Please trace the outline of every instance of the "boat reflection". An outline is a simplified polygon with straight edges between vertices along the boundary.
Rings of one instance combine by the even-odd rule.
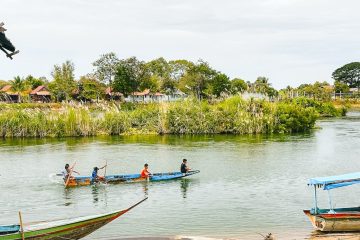
[[[182,195],[183,198],[187,198],[187,191],[189,187],[191,179],[189,179],[183,178],[185,179],[181,179],[180,182],[180,187]]]
[[[107,190],[106,185],[102,184],[91,185],[91,193],[93,198],[93,202],[95,205],[100,201],[105,203],[105,207],[107,204],[107,198],[108,200],[107,194]]]
[[[143,190],[145,199],[147,196],[148,198],[149,192],[149,182],[143,182],[140,184],[142,184],[142,188]]]
[[[310,235],[308,239],[313,240],[331,240],[350,239],[360,239],[360,234],[359,232],[347,233],[326,233],[317,231],[313,231]]]

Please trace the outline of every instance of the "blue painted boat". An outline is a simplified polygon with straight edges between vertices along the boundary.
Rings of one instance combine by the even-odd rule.
[[[161,173],[157,173],[153,174],[148,178],[142,178],[140,174],[117,175],[109,175],[105,176],[105,180],[102,182],[112,184],[123,183],[140,182],[144,182],[148,181],[153,182],[158,181],[162,181],[178,179],[190,176],[196,174],[200,172],[199,170],[193,170],[195,171],[190,171],[186,173],[177,172]],[[84,186],[90,185],[95,183],[92,178],[91,176],[78,176],[80,177],[75,177],[69,181],[68,185],[69,187]]]
[[[333,208],[332,198],[331,197],[330,190],[343,187],[349,186],[360,183],[360,172],[341,175],[325,177],[321,177],[313,178],[309,180],[308,185],[314,187],[314,207],[309,210],[304,210],[304,212],[309,218],[314,228],[319,231],[326,232],[343,232],[360,231],[360,207],[338,208]],[[318,207],[317,190],[317,189],[321,188],[327,191],[329,200],[329,208],[322,209]]]

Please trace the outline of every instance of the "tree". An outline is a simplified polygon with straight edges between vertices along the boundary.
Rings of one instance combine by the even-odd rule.
[[[18,94],[19,102],[21,102],[21,92],[25,91],[27,87],[25,83],[24,79],[19,76],[17,76],[12,80],[10,82],[12,90]]]
[[[151,61],[147,63],[146,64],[147,69],[151,72],[152,75],[156,75],[162,78],[170,78],[171,69],[169,64],[163,57],[156,59]]]
[[[101,98],[104,96],[105,86],[98,81],[95,77],[91,75],[86,75],[88,76],[81,76],[78,85],[79,99],[86,100],[92,100]]]
[[[145,89],[150,89],[151,92],[156,92],[160,90],[160,86],[161,80],[159,79],[160,77],[156,75],[152,75],[151,77],[144,79],[143,80],[140,84],[140,89],[144,90]]]
[[[229,93],[231,89],[231,83],[228,76],[222,73],[218,73],[213,79],[211,83],[212,93],[218,97],[223,93]]]
[[[41,78],[34,78],[32,75],[28,75],[25,79],[25,84],[31,87],[31,89],[33,89],[37,88],[37,87],[45,84],[45,81]]]
[[[58,101],[64,100],[68,100],[72,94],[72,93],[76,87],[76,82],[74,78],[74,72],[75,68],[73,63],[71,61],[67,61],[61,65],[55,65],[53,70],[52,73],[53,81],[49,83],[49,87],[56,97]]]
[[[0,80],[0,89],[4,86],[9,84],[9,82],[8,81]]]
[[[271,85],[269,82],[269,79],[265,77],[258,77],[255,81],[253,86],[255,91],[256,92],[264,94],[266,94],[267,90]]]
[[[210,67],[208,63],[200,59],[197,63],[190,67],[186,74],[181,78],[182,83],[179,84],[182,85],[187,89],[193,92],[198,99],[200,99],[208,95],[208,91],[207,91],[210,85],[209,85],[217,73],[215,70]]]
[[[115,76],[115,74],[117,70],[117,66],[119,62],[118,58],[114,52],[112,52],[101,55],[101,57],[92,64],[96,69],[95,70],[95,74],[99,80],[107,84],[111,85]]]
[[[170,76],[175,82],[179,82],[180,79],[185,76],[185,74],[189,72],[189,70],[195,66],[195,65],[193,62],[185,60],[172,60],[174,61],[169,61],[170,72]]]
[[[242,93],[248,89],[248,87],[247,83],[243,80],[238,78],[233,78],[235,79],[231,80],[231,93],[233,94],[240,93],[238,92]]]
[[[325,82],[327,81],[321,82],[317,81],[313,84],[302,84],[297,88],[298,90],[299,91],[304,93],[305,95],[313,97],[313,99],[322,100],[323,100],[327,101],[331,99],[331,95],[333,91],[333,90],[329,83]]]
[[[253,90],[258,93],[260,93],[266,95],[271,98],[272,97],[274,97],[278,95],[278,91],[274,88],[271,85],[268,78],[264,77],[258,77],[252,86]]]
[[[176,83],[174,79],[172,77],[172,65],[168,63],[163,57],[156,59],[149,62],[145,66],[151,75],[151,79],[144,79],[144,81],[148,83],[152,83],[153,88],[156,84],[158,86],[157,90],[163,90],[161,91],[170,93],[175,91],[176,87]],[[149,88],[151,87],[146,87]]]
[[[122,63],[119,63],[116,70],[115,75],[114,81],[112,85],[113,90],[116,92],[120,92],[124,94],[124,96],[126,96],[135,91],[136,91],[137,85],[135,76],[131,71],[126,64]]]
[[[345,83],[339,81],[335,81],[334,85],[335,89],[335,92],[338,93],[345,93],[349,92],[349,86]]]
[[[360,62],[353,62],[348,64],[347,64],[335,70],[332,74],[333,79],[336,81],[347,84],[350,87],[357,87],[359,92],[360,84]]]

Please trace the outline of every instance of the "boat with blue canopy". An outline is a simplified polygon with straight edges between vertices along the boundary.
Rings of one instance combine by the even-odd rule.
[[[333,208],[331,194],[330,190],[334,189],[348,186],[360,183],[360,172],[355,172],[357,173],[352,173],[334,176],[311,178],[307,184],[314,187],[314,207],[310,210],[304,210],[304,212],[309,218],[311,222],[315,229],[320,231],[327,232],[337,232],[360,231],[360,207],[340,208]],[[318,206],[318,200],[317,189],[322,189],[328,192],[329,205],[329,209],[320,209]]]

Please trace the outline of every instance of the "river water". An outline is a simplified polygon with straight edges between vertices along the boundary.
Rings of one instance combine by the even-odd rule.
[[[321,120],[317,122],[318,129],[306,134],[265,136],[234,136],[228,135],[206,136],[137,136],[53,139],[14,139],[0,140],[0,225],[18,223],[17,211],[21,210],[25,222],[73,217],[103,213],[125,208],[148,195],[148,200],[130,212],[89,236],[85,239],[108,239],[137,237],[184,236],[223,238],[260,239],[259,233],[272,233],[280,239],[300,239],[307,238],[313,234],[312,226],[302,211],[313,206],[313,191],[307,185],[307,181],[310,177],[323,176],[359,171],[360,167],[360,113],[350,113],[346,118]],[[154,183],[139,183],[82,187],[67,190],[50,174],[60,172],[66,163],[77,161],[76,170],[83,175],[90,175],[92,168],[108,162],[107,174],[138,173],[146,161],[152,172],[178,171],[182,158],[187,158],[190,166],[194,169],[198,169],[202,172],[187,179]],[[333,201],[336,207],[359,205],[360,185],[332,191]],[[320,207],[327,207],[327,193],[320,193]]]

